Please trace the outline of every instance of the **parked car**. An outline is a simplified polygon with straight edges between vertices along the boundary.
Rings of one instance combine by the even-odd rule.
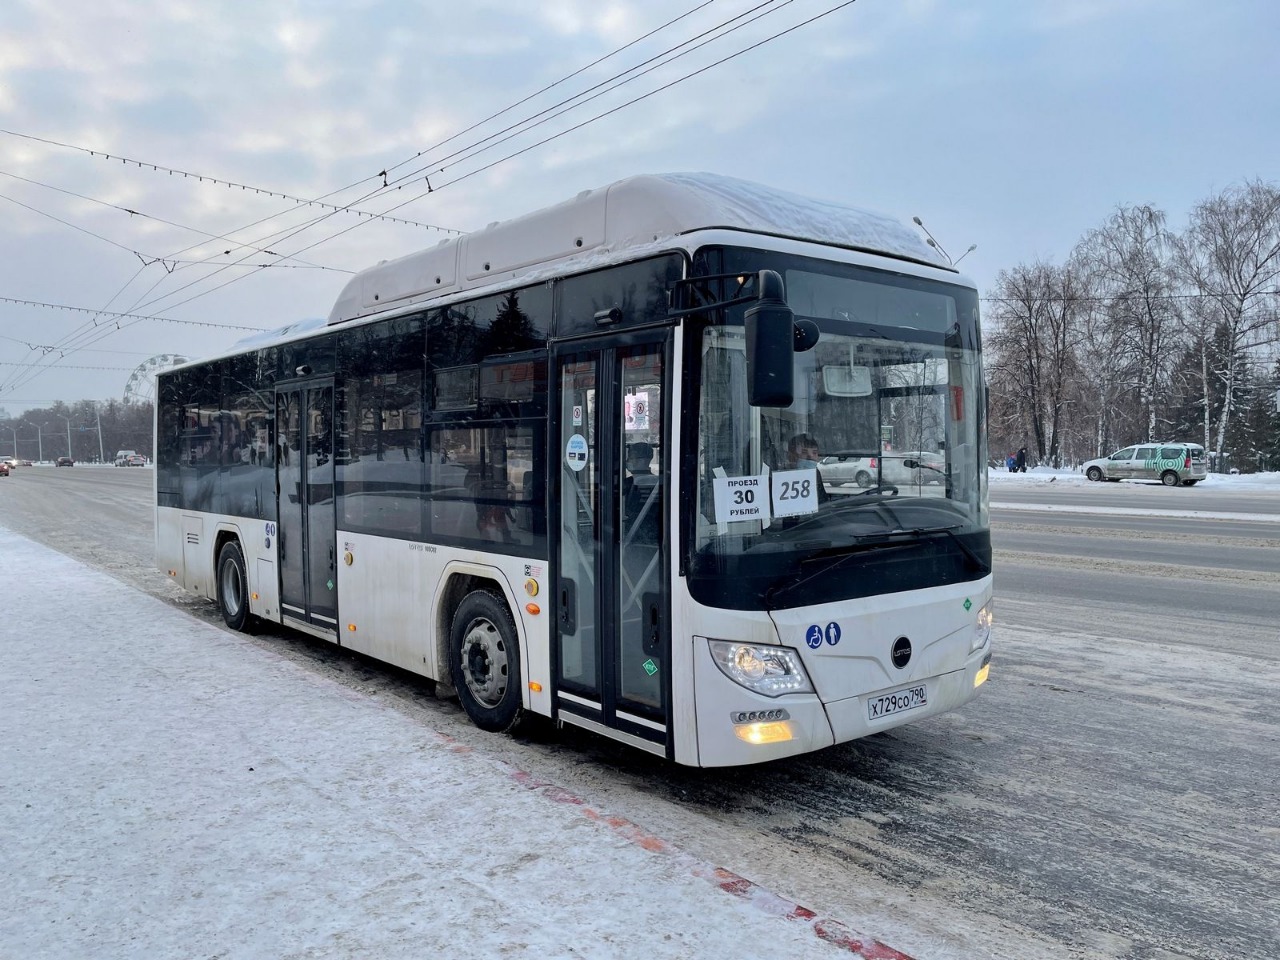
[[[945,459],[939,454],[928,451],[894,451],[871,453],[860,451],[845,451],[827,455],[820,460],[818,468],[824,483],[835,485],[854,484],[865,488],[880,483],[892,485],[915,485],[923,483],[941,483],[945,478]]]
[[[946,478],[946,463],[943,455],[933,451],[906,451],[892,454],[902,458],[903,465],[907,469],[913,471],[914,482],[924,484],[935,483],[942,484]]]
[[[1083,466],[1086,477],[1092,481],[1108,481],[1117,482],[1124,479],[1158,480],[1166,486],[1193,485],[1206,477],[1208,460],[1203,446],[1198,444],[1176,443],[1153,443],[1130,446],[1119,450],[1107,457],[1086,461]]]
[[[54,465],[58,467],[67,466],[74,466],[74,461],[71,457],[65,456],[57,458]]]

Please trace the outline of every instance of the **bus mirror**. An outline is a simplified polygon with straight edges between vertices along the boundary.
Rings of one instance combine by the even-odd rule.
[[[817,344],[820,338],[820,332],[816,323],[808,319],[794,320],[794,351],[798,353],[810,350]]]
[[[848,365],[825,365],[821,367],[822,384],[827,395],[837,397],[862,397],[871,395],[872,391],[871,373],[869,368],[863,365],[852,364]]]
[[[760,270],[758,278],[758,300],[745,313],[745,325],[748,401],[751,406],[789,407],[794,399],[794,373],[793,354],[797,340],[796,326],[793,313],[783,298],[783,283],[779,274],[770,270]]]

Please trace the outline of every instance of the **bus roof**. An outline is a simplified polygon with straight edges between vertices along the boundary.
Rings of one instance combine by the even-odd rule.
[[[892,217],[848,206],[814,199],[738,179],[706,173],[673,173],[635,176],[598,189],[584,191],[568,201],[452,239],[442,240],[437,246],[368,268],[351,279],[339,296],[326,322],[335,324],[472,289],[562,272],[578,259],[594,265],[621,260],[673,237],[705,229],[725,229],[840,246],[951,270],[949,264],[913,231]]]

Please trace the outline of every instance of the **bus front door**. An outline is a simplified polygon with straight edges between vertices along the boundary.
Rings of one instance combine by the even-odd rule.
[[[664,756],[670,752],[669,612],[670,608],[668,531],[670,442],[668,337],[612,337],[605,345],[562,345],[555,358],[558,419],[552,475],[557,478],[552,500],[557,527],[554,614],[555,708],[559,719],[590,729],[605,728],[612,735]]]
[[[276,388],[278,531],[281,609],[284,621],[338,638],[337,615],[333,413],[334,393],[333,382],[313,382]]]

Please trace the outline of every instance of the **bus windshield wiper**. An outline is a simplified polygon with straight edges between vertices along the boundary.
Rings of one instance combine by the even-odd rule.
[[[921,527],[899,532],[909,533],[917,537],[923,537],[941,533],[947,534],[957,546],[974,565],[979,570],[983,572],[990,572],[991,568],[990,564],[986,562],[965,543],[955,531],[963,524],[955,524],[933,527]]]
[[[817,576],[834,570],[853,556],[875,550],[898,550],[911,545],[915,538],[902,539],[909,531],[893,531],[878,533],[857,535],[852,542],[819,550],[799,560],[800,570],[792,580],[771,585],[765,593],[766,606],[770,605],[775,598],[800,586]],[[819,570],[806,574],[803,567],[814,562],[838,557],[835,562]]]
[[[875,533],[857,535],[851,542],[818,550],[799,561],[801,570],[793,580],[772,585],[766,592],[766,605],[770,605],[774,599],[796,588],[818,576],[835,570],[851,557],[871,551],[889,551],[903,549],[926,537],[942,533],[948,535],[974,567],[983,572],[990,572],[990,566],[962,540],[955,531],[961,524],[934,527],[902,528]],[[834,563],[810,573],[804,573],[804,567],[815,562],[836,558]]]

